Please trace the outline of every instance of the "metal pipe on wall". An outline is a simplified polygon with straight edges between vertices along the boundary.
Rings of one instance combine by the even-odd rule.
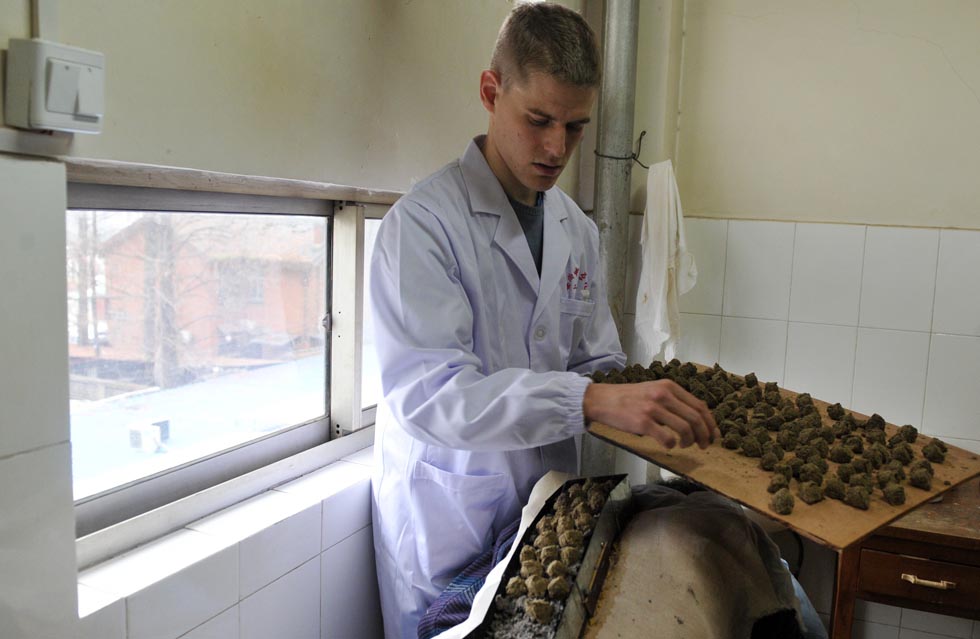
[[[594,218],[599,230],[600,246],[600,261],[605,277],[608,300],[621,340],[623,336],[623,315],[625,307],[625,294],[632,157],[639,0],[606,0],[603,25],[603,73],[599,102],[594,207]],[[599,475],[613,473],[616,448],[593,437],[584,437],[582,449],[582,474]]]

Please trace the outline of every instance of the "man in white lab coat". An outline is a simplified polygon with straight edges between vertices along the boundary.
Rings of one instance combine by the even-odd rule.
[[[626,385],[593,384],[585,374],[626,364],[606,298],[596,226],[555,184],[588,124],[599,84],[599,57],[592,31],[578,14],[557,4],[518,4],[501,29],[489,70],[481,72],[480,97],[489,114],[488,132],[470,142],[462,157],[418,184],[391,209],[380,227],[371,267],[371,294],[384,399],[378,411],[373,485],[375,550],[386,638],[414,638],[420,616],[456,574],[492,543],[497,533],[517,517],[535,482],[549,470],[577,472],[575,436],[582,434],[588,421],[597,420],[626,431],[653,436],[667,446],[707,445],[717,432],[707,407],[669,380]]]

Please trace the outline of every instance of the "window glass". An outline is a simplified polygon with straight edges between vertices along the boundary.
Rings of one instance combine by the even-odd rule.
[[[362,334],[362,385],[361,390],[362,408],[368,408],[377,404],[382,397],[380,376],[374,341],[374,326],[370,298],[370,263],[376,237],[381,223],[381,219],[365,219],[364,238],[365,245],[363,253],[364,257],[364,289],[363,300],[364,310],[363,314],[364,320]]]
[[[105,211],[72,209],[67,214],[67,275],[71,437],[76,500],[194,461],[325,415],[326,358],[322,319],[326,311],[327,219],[321,216]]]

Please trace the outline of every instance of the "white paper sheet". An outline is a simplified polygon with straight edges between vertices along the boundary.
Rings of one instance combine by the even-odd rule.
[[[435,639],[462,639],[480,625],[486,616],[510,559],[520,545],[525,533],[547,501],[563,484],[575,476],[565,473],[551,471],[539,480],[532,490],[527,505],[523,508],[521,522],[513,544],[506,556],[489,573],[482,588],[476,594],[470,615],[465,621],[439,634]]]

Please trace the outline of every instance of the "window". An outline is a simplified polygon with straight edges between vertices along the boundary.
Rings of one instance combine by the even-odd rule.
[[[369,410],[373,409],[381,399],[382,395],[379,369],[375,351],[373,323],[370,302],[370,263],[377,234],[381,222],[381,218],[365,218],[364,223],[364,259],[363,263],[364,273],[363,279],[365,292],[363,299],[364,308],[362,364],[362,378],[361,393],[362,409]]]
[[[77,525],[79,537],[329,440],[329,342],[324,326],[331,287],[348,285],[331,281],[332,202],[326,201],[70,184],[66,228],[67,282],[71,436]]]

